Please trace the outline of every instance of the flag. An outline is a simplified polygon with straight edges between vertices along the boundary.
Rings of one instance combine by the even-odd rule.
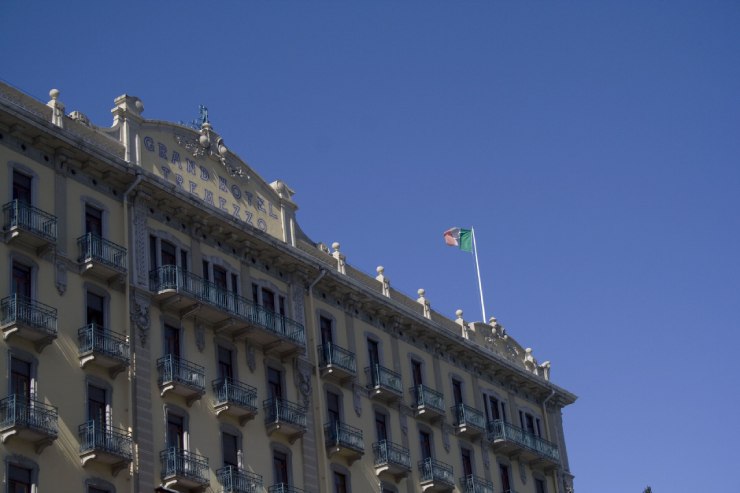
[[[445,231],[443,235],[446,244],[450,246],[458,246],[462,251],[471,252],[472,250],[472,230],[455,227]]]

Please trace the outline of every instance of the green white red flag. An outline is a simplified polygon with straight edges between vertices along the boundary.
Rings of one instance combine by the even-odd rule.
[[[445,243],[450,246],[457,246],[461,251],[472,252],[472,230],[456,227],[449,229],[443,233]]]

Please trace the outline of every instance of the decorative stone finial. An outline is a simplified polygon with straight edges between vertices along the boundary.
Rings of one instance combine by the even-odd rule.
[[[51,122],[58,127],[63,128],[64,126],[64,104],[60,101],[58,99],[60,92],[58,89],[51,89],[49,92],[51,99],[47,104],[52,110]]]
[[[463,315],[463,310],[459,309],[455,311],[455,313],[458,319],[461,319]]]
[[[423,288],[419,288],[417,292],[420,297],[424,297],[425,291]]]
[[[58,89],[54,89],[54,88],[49,91],[49,95],[52,99],[53,100],[57,100],[60,94],[60,92]]]
[[[382,290],[382,294],[387,297],[390,297],[390,282],[384,275],[384,266],[379,266],[375,269],[379,276],[376,276],[376,280],[378,280],[381,284]]]
[[[346,274],[346,257],[341,253],[339,249],[341,244],[337,242],[333,242],[332,247],[335,251],[331,254],[337,261],[337,270],[342,274]]]
[[[425,290],[421,287],[417,292],[419,296],[417,300],[423,307],[423,316],[426,318],[431,319],[431,305],[429,301],[425,297]]]
[[[336,251],[334,252],[339,252],[340,247],[340,243],[338,242],[333,242],[332,244],[332,248]]]

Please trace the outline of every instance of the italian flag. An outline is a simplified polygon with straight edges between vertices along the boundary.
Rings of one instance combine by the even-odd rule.
[[[459,247],[461,251],[472,252],[472,230],[455,227],[449,229],[443,233],[444,238],[446,245]]]

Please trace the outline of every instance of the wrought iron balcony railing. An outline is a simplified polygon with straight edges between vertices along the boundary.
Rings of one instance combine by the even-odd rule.
[[[306,493],[303,489],[298,488],[294,486],[291,486],[285,483],[278,483],[273,485],[268,488],[268,493]]]
[[[418,385],[410,388],[410,391],[413,397],[413,407],[418,409],[425,408],[429,408],[441,414],[445,414],[444,405],[444,398],[443,394],[424,385]]]
[[[365,368],[365,373],[368,378],[368,387],[371,388],[388,390],[399,395],[402,395],[402,380],[400,374],[378,364],[376,364]]]
[[[483,433],[486,429],[486,422],[485,415],[480,411],[462,403],[452,407],[455,426],[460,427],[464,426],[467,427],[473,427],[478,429]]]
[[[494,493],[493,483],[483,478],[472,475],[468,475],[461,478],[460,481],[462,493]]]
[[[96,451],[102,451],[119,456],[124,460],[132,460],[132,439],[127,430],[105,425],[107,424],[91,420],[79,426],[80,449],[80,453],[84,453]]]
[[[323,344],[318,346],[319,356],[319,364],[322,368],[331,365],[339,368],[349,373],[356,374],[356,361],[355,354],[332,343]]]
[[[338,421],[334,421],[324,425],[325,437],[327,446],[336,446],[345,447],[360,452],[364,452],[364,443],[362,430]]]
[[[229,378],[222,378],[213,381],[212,386],[215,396],[216,404],[232,404],[257,411],[257,389],[251,386]]]
[[[556,445],[544,439],[511,424],[499,419],[490,421],[488,425],[488,438],[490,441],[503,440],[510,441],[535,452],[540,455],[555,462],[560,462],[559,450]]]
[[[263,479],[261,475],[230,465],[221,468],[216,471],[216,475],[219,482],[222,486],[222,493],[255,493],[262,491]]]
[[[282,315],[270,311],[235,293],[226,290],[213,283],[173,265],[166,265],[150,271],[150,290],[157,292],[172,290],[184,293],[200,301],[216,307],[232,315],[269,331],[298,345],[305,346],[305,334],[303,325]]]
[[[265,412],[265,423],[269,424],[281,422],[291,424],[304,430],[306,429],[306,409],[299,405],[295,404],[283,399],[275,398],[263,401],[263,408]]]
[[[390,465],[400,466],[402,468],[410,470],[411,466],[410,458],[410,454],[408,449],[387,440],[383,440],[373,444],[374,460],[375,467]]]
[[[43,333],[51,337],[56,337],[57,333],[57,309],[27,297],[18,294],[14,294],[0,300],[0,325],[4,326],[16,323],[21,323],[30,326]]]
[[[14,394],[0,400],[0,429],[5,429],[13,427],[20,427],[30,429],[51,437],[56,437],[58,434],[58,411],[57,407],[46,404],[42,402],[31,399],[27,396]]]
[[[189,451],[180,449],[175,447],[171,447],[160,452],[161,470],[161,477],[163,480],[174,477],[186,478],[198,484],[209,484],[209,467],[208,458]]]
[[[87,262],[98,262],[120,271],[125,271],[127,267],[126,259],[127,253],[125,248],[105,239],[91,233],[87,233],[77,239],[79,253],[78,262],[82,263]]]
[[[178,383],[194,389],[201,392],[205,392],[205,371],[204,367],[169,354],[157,360],[157,366],[159,374],[158,381],[159,386],[169,383]]]
[[[418,464],[421,480],[421,482],[429,482],[440,483],[451,487],[454,486],[454,482],[453,467],[440,461],[435,460],[431,458],[427,458],[420,461]]]
[[[57,220],[56,216],[52,215],[19,200],[14,200],[3,205],[4,223],[4,230],[19,229],[31,232],[43,238],[48,242],[55,243],[57,239]]]
[[[102,326],[92,323],[78,329],[79,354],[82,355],[89,353],[100,353],[119,360],[123,363],[128,364],[130,359],[130,350],[129,343],[125,336],[108,330]]]

